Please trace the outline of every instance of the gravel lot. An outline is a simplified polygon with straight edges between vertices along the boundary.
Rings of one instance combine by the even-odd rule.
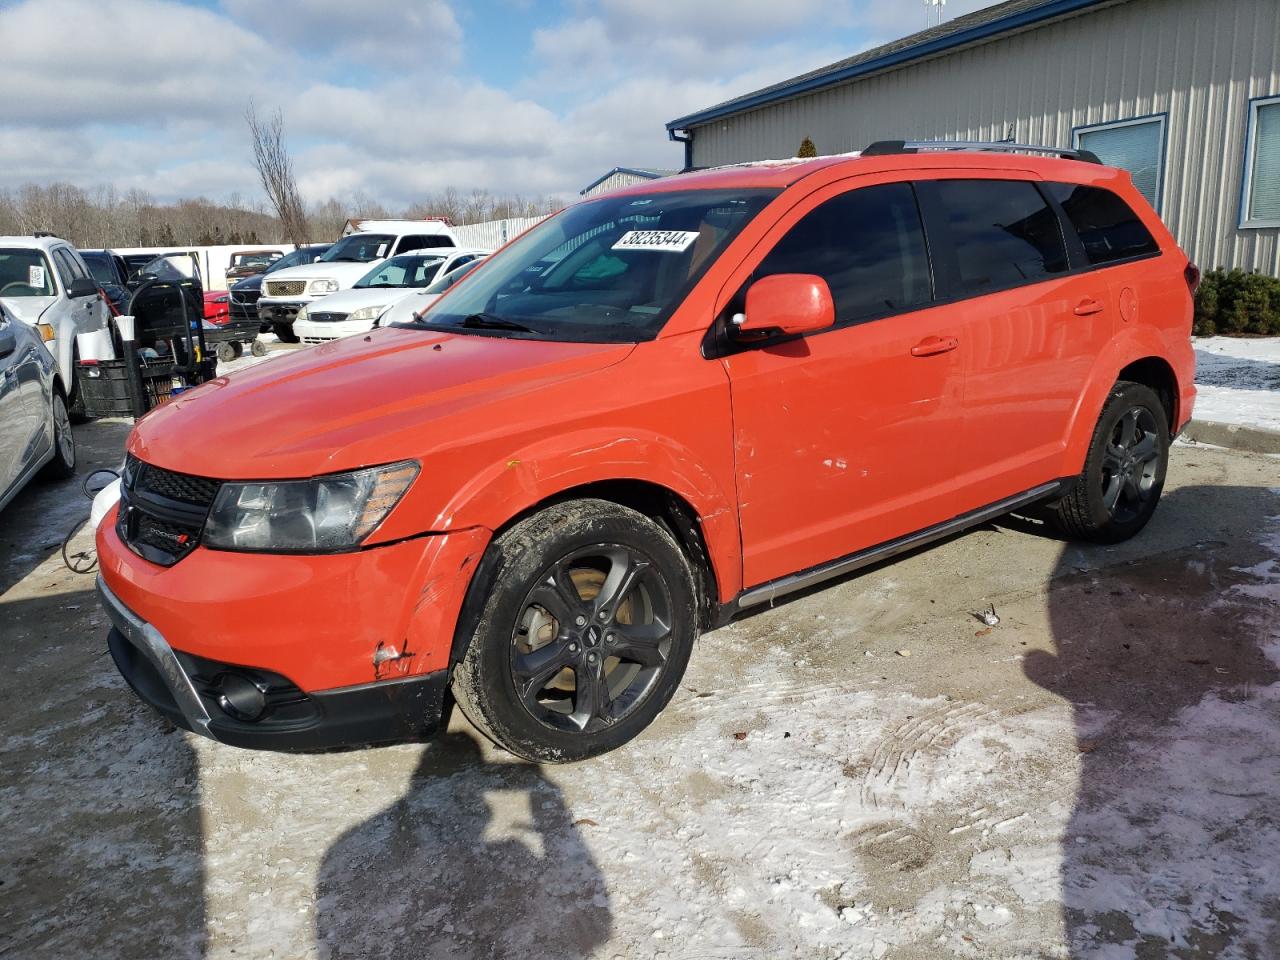
[[[299,757],[238,751],[174,731],[134,700],[112,666],[90,578],[63,569],[56,542],[89,507],[73,483],[31,486],[0,517],[0,957],[219,957],[825,958],[1273,956],[1280,934],[1280,507],[1280,460],[1179,445],[1162,507],[1138,541],[1111,549],[1066,547],[1022,520],[989,527],[752,616],[702,638],[682,690],[652,730],[620,753],[572,767],[536,767],[495,752],[458,717],[435,743]],[[104,420],[79,429],[83,467],[116,462],[128,425]],[[990,630],[971,615],[992,603],[1002,621]]]

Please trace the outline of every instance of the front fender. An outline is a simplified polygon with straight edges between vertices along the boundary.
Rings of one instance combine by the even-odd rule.
[[[1082,472],[1087,454],[1097,422],[1111,389],[1117,381],[1122,370],[1134,362],[1149,357],[1165,358],[1169,347],[1156,328],[1135,325],[1120,330],[1099,354],[1090,372],[1085,389],[1081,391],[1071,418],[1060,476],[1066,477],[1075,476]],[[1177,393],[1179,400],[1186,385],[1179,381]],[[1174,375],[1178,379],[1179,373],[1175,368]]]
[[[474,527],[498,529],[513,518],[553,496],[581,486],[608,481],[643,481],[666,489],[684,499],[696,511],[721,597],[735,596],[741,588],[741,546],[732,497],[691,451],[671,438],[650,431],[591,428],[534,441],[503,460],[475,473],[442,508],[430,528],[437,531]]]

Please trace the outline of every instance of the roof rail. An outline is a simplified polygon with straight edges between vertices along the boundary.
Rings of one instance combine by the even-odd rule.
[[[1045,154],[1088,163],[1102,164],[1096,154],[1086,150],[1074,150],[1052,147],[1003,142],[926,141],[884,140],[875,142],[862,151],[862,157],[884,156],[932,151],[966,151]]]

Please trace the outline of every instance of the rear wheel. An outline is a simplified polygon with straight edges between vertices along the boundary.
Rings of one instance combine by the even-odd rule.
[[[225,363],[229,363],[236,359],[239,355],[234,346],[231,342],[224,341],[217,344],[216,349],[216,356],[219,361]]]
[[[75,475],[76,459],[76,449],[68,407],[60,390],[55,387],[52,398],[54,437],[54,457],[43,467],[42,476],[47,479],[54,480],[66,479]]]
[[[292,324],[280,322],[274,322],[272,328],[275,334],[280,341],[286,343],[299,343],[299,338],[293,328]]]
[[[692,575],[681,549],[664,529],[637,512],[606,501],[580,500],[554,506],[516,525],[493,544],[500,558],[490,584],[476,584],[489,592],[472,638],[454,673],[453,688],[459,706],[474,725],[502,747],[526,759],[543,762],[577,761],[617,748],[639,734],[670,701],[684,673],[697,631],[695,589]]]
[[[78,371],[79,359],[78,347],[73,346],[71,377],[70,389],[68,395],[67,408],[71,423],[86,423],[90,418],[87,413],[80,386],[80,380]]]
[[[268,348],[266,343],[256,339],[250,344],[250,352],[255,357],[265,357],[268,353]]]
[[[1071,493],[1053,505],[1049,515],[1060,532],[1069,538],[1114,544],[1134,536],[1147,524],[1158,505],[1166,475],[1170,440],[1167,414],[1158,396],[1145,385],[1122,381],[1114,386],[1101,414],[1090,445],[1084,469]]]

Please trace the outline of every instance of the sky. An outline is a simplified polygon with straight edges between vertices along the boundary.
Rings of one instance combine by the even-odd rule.
[[[261,114],[282,110],[300,188],[308,203],[364,195],[395,209],[447,188],[569,197],[614,166],[680,167],[681,147],[667,140],[666,121],[924,28],[926,11],[919,0],[364,0],[0,0],[0,190],[31,182],[143,189],[162,201],[188,197],[261,199],[243,113],[251,102]],[[949,0],[948,17],[985,7],[991,0]]]

